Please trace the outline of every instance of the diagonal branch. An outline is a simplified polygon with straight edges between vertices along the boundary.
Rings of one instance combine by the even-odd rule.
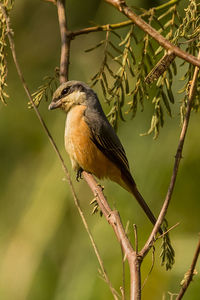
[[[167,212],[167,209],[169,205],[171,199],[175,184],[179,167],[179,166],[182,156],[183,147],[188,127],[189,123],[192,106],[193,100],[195,93],[196,81],[197,83],[199,68],[195,67],[194,73],[192,79],[188,96],[188,101],[187,106],[186,113],[181,131],[175,159],[173,171],[171,178],[170,184],[168,189],[166,197],[158,218],[149,238],[140,253],[141,256],[143,257],[147,254],[151,247],[154,241],[154,238],[160,227],[162,223]],[[199,50],[198,59],[200,59],[200,52]]]
[[[86,180],[93,193],[97,200],[99,206],[103,214],[109,223],[112,227],[118,240],[129,263],[130,275],[131,287],[130,285],[131,295],[131,300],[139,300],[141,296],[141,289],[140,266],[141,262],[133,248],[127,236],[124,228],[119,214],[116,210],[112,210],[109,205],[106,198],[103,194],[102,189],[97,183],[93,176],[84,171],[83,174],[84,179]]]
[[[200,254],[200,239],[199,239],[198,243],[190,268],[186,274],[186,279],[185,279],[181,289],[177,297],[176,296],[176,300],[181,300],[190,284],[193,278],[196,264],[199,256]]]
[[[165,38],[157,31],[143,20],[140,16],[136,15],[131,9],[131,8],[127,6],[125,1],[123,0],[103,0],[106,2],[117,8],[117,9],[125,15],[131,20],[139,27],[145,32],[155,39],[162,47],[169,51],[173,53],[177,56],[194,65],[200,67],[200,59],[198,59],[194,56],[182,50],[178,47],[174,45]]]

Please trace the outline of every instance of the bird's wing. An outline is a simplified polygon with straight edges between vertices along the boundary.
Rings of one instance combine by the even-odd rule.
[[[124,149],[122,145],[115,142],[112,138],[112,136],[108,135],[108,132],[98,135],[93,132],[92,133],[92,140],[99,149],[112,161],[120,168],[124,169],[129,170],[129,165]]]
[[[91,133],[91,139],[96,146],[97,146],[99,150],[101,150],[105,156],[109,158],[118,168],[122,170],[124,174],[129,173],[130,176],[130,172],[129,165],[126,155],[125,151],[121,143],[114,130],[110,124],[107,120],[105,116],[93,114],[91,112],[87,114],[85,114],[85,120],[87,123],[90,129]]]

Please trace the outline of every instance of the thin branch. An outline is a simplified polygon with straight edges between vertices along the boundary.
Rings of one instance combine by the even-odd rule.
[[[67,179],[69,185],[71,190],[75,205],[77,208],[80,215],[85,228],[92,244],[93,248],[98,260],[102,272],[107,283],[108,284],[111,291],[115,300],[119,299],[118,298],[118,294],[112,286],[112,285],[105,270],[104,266],[97,247],[94,240],[89,228],[82,210],[77,196],[73,185],[67,168],[65,164],[64,160],[56,144],[45,123],[37,107],[36,107],[28,87],[25,80],[19,64],[18,61],[16,54],[15,48],[15,44],[13,39],[12,32],[11,27],[10,29],[9,19],[4,8],[2,4],[0,2],[0,9],[1,9],[7,24],[7,33],[11,51],[13,58],[14,63],[16,67],[17,72],[27,96],[32,105],[35,112],[41,124],[43,129],[48,137],[49,140],[60,161]]]
[[[177,56],[194,65],[200,67],[200,60],[198,59],[194,56],[182,50],[178,47],[174,45],[165,38],[157,31],[143,20],[140,16],[136,15],[131,9],[131,8],[127,6],[125,1],[123,0],[103,0],[106,2],[117,8],[117,9],[125,15],[131,20],[139,27],[145,32],[155,39],[162,47],[168,50],[173,53]]]
[[[169,205],[171,199],[175,184],[177,176],[179,166],[182,156],[183,147],[189,123],[192,106],[193,99],[194,97],[196,84],[198,77],[199,68],[195,66],[195,68],[189,91],[186,113],[181,131],[175,159],[173,171],[171,178],[170,184],[168,189],[166,197],[156,223],[153,229],[149,238],[143,248],[140,252],[141,257],[143,257],[147,254],[151,247],[154,241],[156,235],[162,223],[167,212],[167,209]],[[199,50],[198,58],[200,59],[200,52]]]
[[[161,235],[156,238],[157,239],[163,238],[163,236],[167,234],[172,230],[181,224],[180,223],[179,221],[177,224],[176,222],[176,224],[172,226]]]
[[[160,10],[165,8],[171,5],[173,5],[179,2],[181,0],[171,0],[167,2],[153,8],[155,10]]]
[[[132,20],[128,20],[128,21],[121,22],[112,24],[100,25],[95,26],[82,29],[81,30],[73,31],[70,32],[70,35],[72,39],[77,36],[94,32],[103,31],[113,30],[125,27],[129,25],[133,24],[133,22]],[[158,6],[151,8],[156,11],[157,11],[167,7],[174,4],[178,3],[181,0],[170,0],[170,1]],[[150,11],[145,11],[140,17],[144,16],[150,13],[148,12]],[[55,1],[53,0],[44,0],[47,1]]]
[[[68,80],[69,61],[70,55],[70,44],[71,40],[70,36],[70,32],[68,31],[67,24],[65,9],[65,0],[57,0],[57,10],[59,23],[61,39],[61,46],[60,65],[60,82],[62,83]]]
[[[94,32],[102,31],[106,31],[116,29],[122,28],[132,24],[133,22],[130,20],[122,22],[120,22],[115,24],[111,24],[101,25],[90,27],[75,31],[70,32],[71,39],[77,36]]]
[[[138,253],[138,237],[137,228],[136,224],[133,224],[134,233],[135,243],[135,249],[137,255]]]
[[[178,300],[182,299],[182,298],[190,284],[193,278],[194,273],[196,264],[199,256],[200,254],[200,239],[199,239],[197,247],[193,258],[192,263],[189,270],[188,271],[186,275],[186,278],[178,295],[176,298],[176,300]]]
[[[124,253],[121,243],[120,246],[121,250],[122,262],[122,287],[120,287],[120,289],[122,296],[122,300],[125,300],[126,299],[125,290],[125,281],[126,283],[125,278],[125,265],[126,255],[125,257]]]
[[[143,291],[143,287],[144,288],[151,273],[152,273],[155,262],[155,248],[153,245],[152,250],[152,263],[149,271],[145,279],[144,280],[143,285],[142,283],[142,288],[141,288]]]

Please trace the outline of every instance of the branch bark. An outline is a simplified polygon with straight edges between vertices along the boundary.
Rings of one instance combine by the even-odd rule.
[[[70,44],[71,40],[70,33],[68,30],[67,26],[67,22],[65,10],[65,1],[63,0],[57,0],[57,9],[59,25],[60,29],[61,42],[61,46],[60,65],[60,83],[62,83],[68,80],[69,65],[70,55]]]
[[[93,176],[84,171],[83,172],[83,176],[88,184],[97,200],[99,206],[103,214],[109,223],[112,227],[119,242],[127,258],[129,264],[130,274],[130,295],[131,293],[130,300],[137,300],[141,299],[141,288],[140,267],[141,263],[140,258],[134,250],[127,236],[124,228],[119,214],[116,210],[112,210],[109,205],[102,191],[102,189],[97,183]]]
[[[130,7],[127,6],[125,1],[123,0],[103,0],[106,2],[110,4],[116,8],[131,20],[140,28],[145,32],[149,34],[152,37],[164,48],[175,54],[177,56],[194,65],[200,67],[200,60],[198,59],[194,56],[189,54],[182,50],[178,47],[174,45],[162,36],[161,34],[148,24],[140,17],[133,12]]]

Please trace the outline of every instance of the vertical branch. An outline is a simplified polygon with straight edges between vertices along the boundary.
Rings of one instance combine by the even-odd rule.
[[[65,10],[65,0],[57,0],[57,10],[59,23],[61,39],[61,46],[60,65],[60,83],[62,83],[68,80],[69,63],[70,55],[70,41],[71,43],[70,33],[67,28],[67,20]]]

